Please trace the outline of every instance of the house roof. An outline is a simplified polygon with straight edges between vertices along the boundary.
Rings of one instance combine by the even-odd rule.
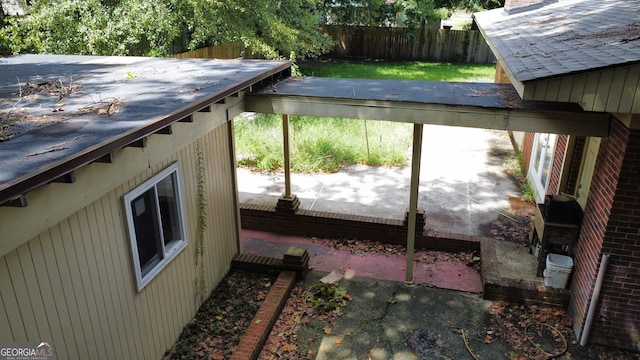
[[[508,13],[502,8],[481,12],[474,14],[476,22],[502,65],[509,69],[517,81],[523,82],[607,68],[640,63],[640,0],[560,0],[542,5],[537,5]]]
[[[165,59],[154,58],[45,55],[24,55],[0,59],[0,204],[13,199],[36,187],[51,181],[160,130],[171,124],[255,84],[289,71],[290,65],[288,61]]]

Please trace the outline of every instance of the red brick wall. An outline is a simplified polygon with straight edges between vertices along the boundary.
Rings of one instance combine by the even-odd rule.
[[[568,142],[568,135],[558,135],[556,144],[554,152],[552,165],[550,170],[550,174],[549,183],[547,189],[547,194],[554,195],[560,193],[560,185],[561,175],[563,168],[563,163],[566,150]]]
[[[528,172],[531,158],[532,154],[532,149],[534,141],[535,133],[525,133],[523,142],[523,146],[522,155],[525,173],[526,175]]]
[[[590,342],[638,350],[640,338],[640,130],[630,130],[617,120],[613,124],[610,138],[602,142],[596,163],[584,220],[576,250],[572,288],[572,296],[569,307],[577,333],[581,333],[602,253],[607,252],[611,254],[610,263],[604,281],[590,336]]]
[[[570,165],[566,188],[564,190],[566,193],[575,195],[578,178],[585,146],[586,141],[586,137],[576,137],[572,158]]]
[[[246,204],[240,204],[241,222],[242,228],[288,235],[342,239],[360,239],[392,244],[406,245],[408,227],[405,221],[397,219],[390,219],[365,216],[333,213],[298,209],[295,213],[277,212],[274,206],[266,206]],[[418,212],[416,220],[416,227],[415,248],[443,251],[480,251],[480,237],[474,237],[458,234],[440,233],[431,231],[427,233],[424,228],[425,224],[424,212]]]

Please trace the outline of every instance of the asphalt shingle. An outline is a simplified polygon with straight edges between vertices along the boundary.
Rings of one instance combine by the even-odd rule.
[[[477,23],[518,81],[522,82],[579,72],[636,63],[640,63],[640,0],[559,0],[540,7],[509,14],[502,9],[496,9],[474,14]]]

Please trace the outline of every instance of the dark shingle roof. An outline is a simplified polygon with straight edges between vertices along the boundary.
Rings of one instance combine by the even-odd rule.
[[[517,80],[521,82],[635,63],[640,63],[640,0],[561,0],[544,6],[508,14],[501,8],[474,14],[475,20],[487,39],[498,52],[497,56],[511,71]]]
[[[287,61],[171,59],[149,58],[46,55],[23,55],[0,59],[0,204],[18,194],[101,157],[130,142],[143,137],[190,114],[288,69],[291,64]]]

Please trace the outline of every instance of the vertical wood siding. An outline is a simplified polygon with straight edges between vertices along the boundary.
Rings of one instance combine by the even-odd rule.
[[[48,341],[53,343],[59,359],[159,359],[173,343],[185,325],[192,319],[200,304],[194,292],[196,276],[193,250],[197,220],[197,182],[195,160],[195,142],[159,162],[77,212],[0,258],[0,337],[3,341],[30,342]],[[122,196],[176,160],[181,168],[189,245],[141,291],[137,293]],[[225,274],[236,251],[235,212],[227,125],[223,124],[201,138],[206,161],[208,216],[204,253],[206,292],[210,292]],[[131,148],[122,151],[139,151]],[[162,134],[160,140],[169,138]]]
[[[621,113],[640,113],[640,65],[634,65],[581,74],[531,82],[531,84],[527,84],[523,98],[533,100],[579,103],[586,111]]]

